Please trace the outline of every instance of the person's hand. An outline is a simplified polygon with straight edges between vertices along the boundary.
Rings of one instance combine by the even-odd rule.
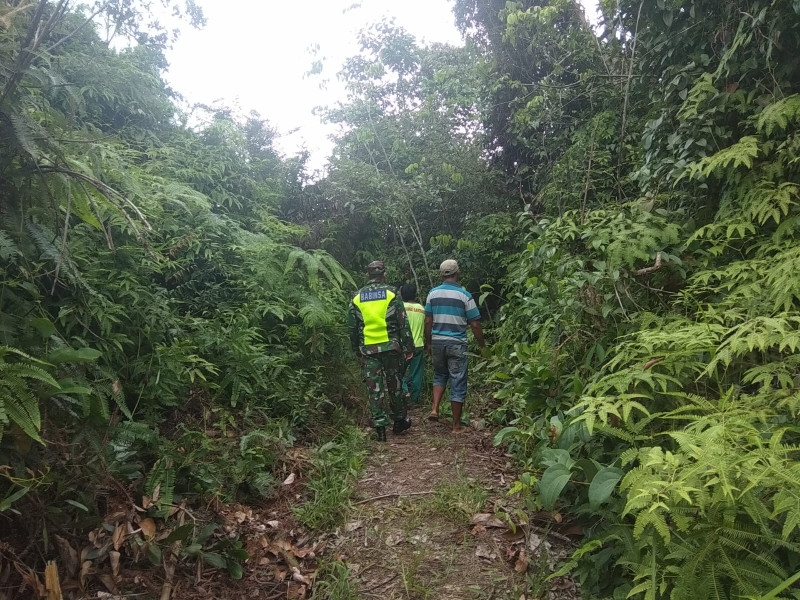
[[[412,352],[408,352],[404,354],[406,362],[407,361],[411,361],[413,359],[414,353]]]

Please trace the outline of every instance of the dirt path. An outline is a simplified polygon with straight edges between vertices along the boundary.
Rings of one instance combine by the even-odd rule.
[[[506,494],[514,479],[510,461],[492,445],[490,432],[472,430],[459,436],[452,436],[446,423],[429,423],[418,410],[412,416],[414,425],[409,433],[399,436],[390,436],[387,445],[374,442],[366,471],[356,490],[354,510],[347,524],[340,529],[333,551],[348,568],[363,598],[409,599],[426,598],[449,599],[570,599],[579,597],[576,585],[569,578],[545,582],[553,567],[571,551],[571,544],[563,536],[546,533],[540,528],[512,530],[494,514],[513,510],[513,499]]]
[[[126,560],[117,579],[109,579],[111,566],[100,565],[96,571],[99,581],[91,580],[103,598],[123,598],[116,588],[144,598],[161,598],[169,576],[172,600],[366,600],[377,598],[392,600],[574,600],[580,597],[576,583],[569,578],[546,579],[572,551],[582,535],[578,527],[555,522],[561,518],[545,511],[531,516],[519,510],[518,497],[507,494],[517,475],[504,451],[492,446],[492,432],[473,429],[454,437],[447,422],[430,423],[421,410],[413,412],[413,429],[400,436],[389,435],[389,443],[370,442],[367,466],[354,492],[346,522],[335,531],[303,527],[297,517],[297,508],[309,505],[312,495],[306,488],[313,477],[309,448],[295,448],[286,454],[286,470],[290,473],[271,502],[258,507],[214,502],[184,510],[199,527],[217,523],[213,538],[206,542],[207,552],[229,552],[232,544],[241,544],[249,557],[241,563],[240,579],[232,579],[227,569],[202,561],[178,560],[173,574],[146,561]],[[108,548],[117,520],[93,533],[96,546]],[[160,540],[171,531],[159,521]],[[348,492],[346,484],[340,500],[346,504]],[[316,510],[331,510],[331,504],[322,503]],[[511,515],[514,526],[503,515]]]

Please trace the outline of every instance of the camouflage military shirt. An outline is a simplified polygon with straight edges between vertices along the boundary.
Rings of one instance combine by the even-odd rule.
[[[363,357],[383,352],[394,351],[402,353],[414,353],[414,342],[401,298],[394,288],[383,283],[372,281],[359,290],[350,302],[348,312],[348,322],[353,349]]]

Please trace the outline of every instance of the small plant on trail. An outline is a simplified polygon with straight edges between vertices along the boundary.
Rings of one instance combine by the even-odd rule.
[[[421,598],[425,600],[435,596],[434,581],[426,582],[419,575],[426,570],[421,567],[424,557],[423,552],[415,552],[411,558],[410,563],[401,565],[401,574],[403,587],[407,598]]]
[[[350,509],[350,497],[353,491],[353,486],[363,471],[365,454],[365,436],[355,427],[347,427],[335,438],[316,449],[310,462],[313,468],[313,472],[306,486],[309,500],[301,506],[292,510],[302,524],[317,530],[333,529],[344,521]]]
[[[441,485],[437,488],[434,495],[423,503],[428,513],[437,514],[459,523],[468,523],[474,514],[481,511],[488,497],[488,492],[476,482],[466,477],[463,473],[459,472],[455,480]]]
[[[182,551],[185,556],[199,559],[206,565],[219,569],[226,569],[234,579],[241,579],[243,575],[242,562],[249,558],[249,554],[243,547],[238,535],[232,537],[228,536],[217,539],[212,537],[219,526],[213,523],[203,528]],[[183,532],[187,530],[193,530],[193,526],[189,524],[177,528],[165,541],[169,542],[182,541]]]
[[[359,593],[359,586],[351,577],[351,570],[344,563],[337,561],[328,561],[322,563],[316,577],[316,581],[312,598],[314,600],[359,600],[361,597]]]
[[[539,549],[539,554],[535,561],[533,568],[529,568],[526,576],[527,592],[526,597],[534,598],[540,600],[546,600],[550,598],[550,590],[549,577],[551,570],[549,563],[549,554],[546,544],[540,544]]]
[[[449,442],[448,438],[437,436],[425,437],[425,443],[431,448],[435,450],[441,449],[447,446]]]

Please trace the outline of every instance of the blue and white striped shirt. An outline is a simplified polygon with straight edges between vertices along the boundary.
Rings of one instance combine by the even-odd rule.
[[[431,290],[427,298],[425,309],[425,314],[433,317],[432,332],[432,344],[441,345],[457,343],[467,344],[467,336],[466,331],[468,323],[479,320],[481,315],[471,294],[460,286],[449,281]]]

